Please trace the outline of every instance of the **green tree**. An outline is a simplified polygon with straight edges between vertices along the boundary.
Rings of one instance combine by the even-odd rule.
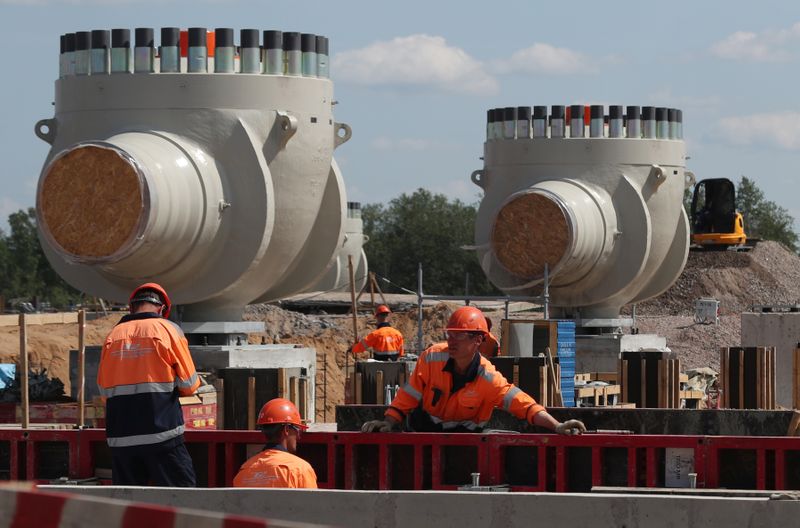
[[[43,252],[37,234],[35,210],[31,208],[10,214],[8,221],[10,229],[9,235],[0,231],[0,293],[7,301],[16,298],[49,302],[54,306],[65,307],[80,297],[80,293],[60,278],[50,265]]]
[[[756,185],[754,181],[743,175],[737,186],[737,207],[744,217],[745,233],[750,237],[754,237],[781,242],[793,251],[798,252],[798,235],[793,231],[794,218],[789,214],[788,210],[771,201],[765,199],[764,193]]]
[[[390,201],[388,205],[378,204],[368,204],[361,210],[365,233],[371,239],[364,247],[371,270],[408,289],[416,289],[418,263],[422,263],[424,276],[424,291],[428,293],[464,293],[467,273],[469,277],[469,293],[474,295],[497,294],[497,290],[488,282],[478,262],[474,251],[461,248],[474,243],[474,225],[477,212],[475,206],[465,204],[459,200],[449,201],[446,196],[421,189],[410,195],[404,194]]]

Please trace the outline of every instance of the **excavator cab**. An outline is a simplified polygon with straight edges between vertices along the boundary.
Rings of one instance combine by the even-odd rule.
[[[743,224],[743,216],[736,210],[736,193],[734,183],[725,178],[704,179],[697,183],[694,190],[691,206],[692,244],[707,249],[724,249],[734,246],[741,246],[745,244],[746,240]]]

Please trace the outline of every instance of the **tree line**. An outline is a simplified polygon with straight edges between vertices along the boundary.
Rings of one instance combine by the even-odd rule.
[[[474,244],[474,229],[478,203],[470,204],[422,189],[409,194],[402,194],[386,203],[366,204],[362,209],[364,232],[370,239],[364,247],[370,269],[392,283],[382,282],[381,287],[388,292],[401,292],[405,289],[416,290],[418,263],[422,263],[424,278],[423,290],[429,294],[469,295],[496,295],[501,294],[485,277],[473,250],[463,248]],[[56,308],[66,308],[80,301],[82,294],[64,281],[51,267],[43,252],[37,235],[35,210],[31,208],[13,213],[8,218],[9,232],[0,231],[0,295],[7,302],[21,300],[34,303],[49,303]],[[765,198],[764,194],[751,179],[743,176],[737,185],[737,205],[745,220],[745,229],[748,236],[781,242],[793,251],[798,252],[798,235],[793,231],[794,219],[786,209]],[[691,202],[691,191],[687,190],[687,199]]]

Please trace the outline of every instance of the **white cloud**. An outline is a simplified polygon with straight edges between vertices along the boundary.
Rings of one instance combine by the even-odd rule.
[[[800,44],[800,23],[796,23],[787,29],[768,30],[758,33],[746,31],[738,31],[713,44],[710,50],[712,54],[725,59],[759,62],[785,62],[795,57],[797,49]]]
[[[800,112],[766,113],[735,117],[730,117],[722,119],[718,122],[717,131],[722,138],[735,145],[744,146],[759,144],[774,146],[788,150],[800,150]]]
[[[499,73],[519,73],[557,75],[584,74],[597,72],[597,66],[585,54],[565,48],[560,48],[544,43],[535,43],[533,46],[517,51],[508,59],[495,61],[494,68]]]
[[[332,66],[337,82],[348,82],[367,85],[414,85],[431,87],[449,92],[477,95],[492,95],[498,92],[499,87],[497,81],[486,72],[482,63],[473,58],[460,48],[448,45],[443,37],[417,34],[374,43],[364,48],[342,52],[334,56]]]

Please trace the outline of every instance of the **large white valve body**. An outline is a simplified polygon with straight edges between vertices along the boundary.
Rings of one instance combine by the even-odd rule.
[[[56,81],[55,117],[37,123],[37,134],[52,145],[40,178],[37,199],[40,236],[46,255],[57,272],[76,288],[102,298],[125,301],[133,287],[147,281],[161,282],[176,304],[185,305],[184,319],[193,321],[238,320],[246,303],[278,299],[304,290],[327,272],[343,242],[347,203],[343,181],[332,151],[349,137],[349,127],[334,122],[332,111],[333,86],[329,79],[254,74],[161,74],[69,76]]]
[[[483,269],[493,284],[510,295],[532,295],[540,293],[546,264],[549,274],[549,295],[557,315],[612,319],[617,317],[622,306],[651,298],[665,291],[677,278],[685,265],[689,244],[689,225],[682,203],[684,190],[691,175],[684,167],[685,154],[683,141],[671,139],[561,137],[494,140],[485,142],[484,168],[474,173],[471,179],[485,191],[478,213],[475,233],[478,255]]]

